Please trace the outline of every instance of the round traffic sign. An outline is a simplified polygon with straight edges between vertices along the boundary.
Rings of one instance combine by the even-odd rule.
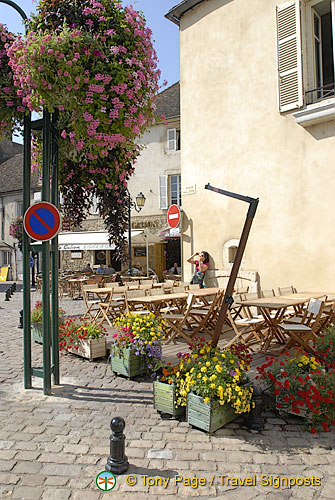
[[[167,220],[168,224],[171,228],[175,228],[178,226],[180,221],[181,215],[179,207],[175,204],[174,204],[169,207],[167,215]]]
[[[61,218],[58,209],[52,204],[48,202],[38,202],[29,207],[27,211],[25,212],[23,222],[26,233],[33,239],[39,241],[48,241],[56,236],[60,229]]]

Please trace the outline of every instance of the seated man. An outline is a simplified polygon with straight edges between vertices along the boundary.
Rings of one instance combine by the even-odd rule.
[[[81,272],[86,273],[92,273],[93,271],[92,267],[91,269],[90,263],[88,263],[85,268],[81,270]]]
[[[105,269],[104,274],[108,275],[117,273],[116,272],[115,269],[110,265]]]
[[[105,270],[104,268],[104,264],[99,264],[101,265],[97,268],[96,273],[99,274],[104,274]]]

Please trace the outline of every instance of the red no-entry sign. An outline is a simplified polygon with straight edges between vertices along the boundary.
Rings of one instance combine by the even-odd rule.
[[[171,228],[175,228],[179,225],[181,217],[181,215],[179,207],[175,204],[174,204],[169,207],[167,215],[167,220],[168,224]]]
[[[26,233],[33,239],[39,241],[47,241],[55,237],[60,229],[61,219],[59,211],[55,206],[48,202],[38,202],[33,205],[25,212],[23,222]]]

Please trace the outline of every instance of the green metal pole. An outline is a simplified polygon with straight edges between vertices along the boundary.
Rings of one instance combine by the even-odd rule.
[[[58,310],[59,306],[58,293],[58,273],[59,265],[58,242],[58,235],[51,241],[51,281],[52,303],[52,322],[51,326],[52,334],[52,354],[53,376],[53,381],[55,385],[59,385],[60,376],[59,369],[59,331]],[[58,117],[56,111],[52,117],[52,139],[51,143],[52,167],[51,192],[51,202],[58,208],[59,204],[58,187],[58,134],[55,127]]]
[[[31,329],[30,312],[31,308],[30,285],[30,239],[25,231],[23,230],[22,244],[23,250],[23,340],[24,346],[23,353],[24,375],[24,388],[29,390],[32,386],[31,346]],[[30,207],[30,189],[31,167],[31,115],[30,113],[24,117],[24,140],[23,163],[23,213]]]
[[[42,299],[43,321],[43,380],[44,394],[49,395],[51,392],[51,374],[50,351],[50,339],[51,341],[50,330],[50,241],[42,242]],[[45,109],[43,113],[43,153],[42,176],[42,201],[50,201],[50,168],[51,132],[50,113]]]

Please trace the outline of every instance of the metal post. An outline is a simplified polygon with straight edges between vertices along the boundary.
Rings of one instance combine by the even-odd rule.
[[[42,300],[43,322],[43,378],[44,394],[49,395],[51,392],[51,374],[50,351],[50,343],[51,339],[50,332],[50,241],[42,242]],[[51,130],[50,115],[46,108],[43,113],[43,154],[42,177],[42,201],[50,201],[50,148]]]
[[[52,354],[53,376],[53,381],[55,385],[59,385],[59,329],[58,310],[59,306],[58,291],[58,271],[59,265],[58,242],[58,235],[51,241],[51,282],[52,304],[52,320],[51,324],[52,340]],[[52,118],[52,137],[51,146],[52,168],[51,191],[51,202],[58,208],[59,203],[58,188],[58,142],[57,133],[55,126],[58,117],[55,111]]]
[[[128,274],[131,275],[132,271],[132,263],[131,244],[131,199],[130,194],[129,192],[128,213]]]
[[[234,262],[227,285],[223,302],[216,325],[213,337],[212,345],[216,347],[222,330],[223,323],[226,318],[226,314],[228,309],[232,303],[232,297],[235,283],[238,273],[248,238],[259,200],[216,188],[212,187],[208,183],[205,188],[230,197],[244,201],[250,204],[237,251]]]
[[[129,467],[127,456],[125,454],[125,436],[123,433],[125,426],[125,420],[121,417],[114,417],[111,422],[110,426],[112,431],[110,438],[110,455],[107,460],[107,463],[105,467],[106,470],[115,474],[121,474],[127,471]]]
[[[30,285],[30,239],[25,231],[23,230],[22,244],[23,256],[23,337],[24,347],[23,351],[24,373],[24,388],[29,390],[32,386],[31,343],[31,329],[30,312],[31,308]],[[24,117],[24,139],[23,162],[23,212],[25,213],[30,205],[30,192],[31,170],[31,115],[30,113]]]

